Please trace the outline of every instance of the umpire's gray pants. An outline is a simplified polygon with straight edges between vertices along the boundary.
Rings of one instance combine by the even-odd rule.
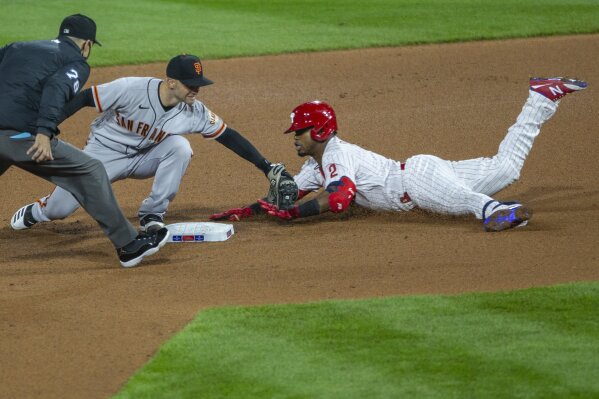
[[[54,160],[37,163],[25,152],[34,144],[35,136],[16,138],[17,135],[28,136],[20,132],[12,130],[0,130],[0,176],[13,164],[14,165],[44,179],[70,192],[84,209],[95,219],[116,248],[122,247],[135,239],[137,232],[124,216],[113,193],[109,179],[101,162],[91,157],[69,144],[57,139],[51,139],[52,152]]]

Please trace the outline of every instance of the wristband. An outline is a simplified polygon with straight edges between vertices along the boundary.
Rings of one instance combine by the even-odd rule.
[[[297,209],[298,217],[305,217],[312,216],[320,214],[320,205],[317,199],[313,199],[311,200],[306,202],[299,205]]]
[[[250,210],[254,213],[252,214],[259,214],[264,213],[264,211],[258,202],[257,202],[248,206],[247,208],[252,209]]]

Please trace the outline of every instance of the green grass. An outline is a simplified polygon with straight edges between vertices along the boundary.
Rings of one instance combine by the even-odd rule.
[[[63,16],[78,12],[90,15],[98,24],[98,38],[105,46],[95,49],[90,61],[92,65],[133,64],[167,60],[175,54],[186,52],[198,55],[202,58],[218,58],[291,52],[403,45],[409,44],[593,32],[599,32],[599,2],[595,0],[457,0],[453,1],[441,0],[326,0],[224,0],[218,1],[168,0],[36,1],[28,0],[14,1],[0,0],[0,44],[14,41],[55,37]]]
[[[599,283],[581,283],[512,292],[439,296],[400,297],[359,301],[338,301],[309,304],[211,309],[203,312],[179,334],[161,348],[156,356],[129,381],[117,398],[476,398],[584,398],[599,397]]]

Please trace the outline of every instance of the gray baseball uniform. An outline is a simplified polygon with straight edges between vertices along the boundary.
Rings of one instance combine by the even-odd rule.
[[[150,214],[163,215],[178,191],[180,183],[192,156],[192,150],[189,142],[180,135],[198,133],[208,139],[217,138],[226,128],[226,124],[197,99],[192,105],[181,103],[169,109],[165,109],[160,101],[158,88],[162,80],[148,77],[128,77],[92,87],[93,97],[97,111],[101,113],[92,123],[91,130],[84,152],[102,162],[111,182],[127,178],[145,179],[154,176],[152,190],[139,209],[139,216]],[[52,194],[39,200],[31,211],[38,222],[66,218],[80,206],[70,193],[57,186]]]

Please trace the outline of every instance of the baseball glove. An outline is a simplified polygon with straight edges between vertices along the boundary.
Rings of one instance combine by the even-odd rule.
[[[298,187],[293,178],[286,170],[284,165],[280,163],[276,164],[273,164],[267,175],[270,185],[266,200],[269,203],[275,205],[282,210],[287,210],[293,208],[294,204],[298,197]]]

